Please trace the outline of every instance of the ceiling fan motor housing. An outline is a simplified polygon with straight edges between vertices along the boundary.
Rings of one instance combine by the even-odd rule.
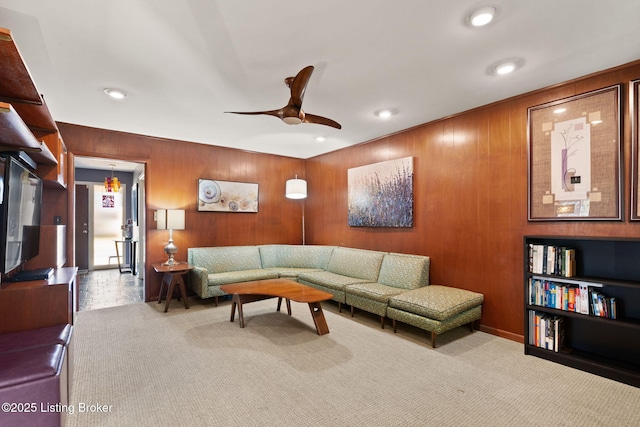
[[[282,121],[283,120],[286,124],[292,125],[296,125],[301,123],[303,121],[298,117],[283,117]]]

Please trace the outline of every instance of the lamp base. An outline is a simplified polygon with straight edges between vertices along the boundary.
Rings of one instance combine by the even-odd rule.
[[[166,262],[162,263],[163,266],[172,266],[179,263],[172,258],[174,257],[170,257]]]
[[[178,249],[173,242],[173,238],[170,238],[167,245],[164,247],[164,251],[168,256],[168,260],[164,263],[161,265],[172,266],[176,264],[176,261],[174,260],[174,256],[176,252],[177,254]]]

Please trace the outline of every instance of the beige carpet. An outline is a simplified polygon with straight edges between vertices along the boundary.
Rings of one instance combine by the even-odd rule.
[[[293,316],[275,312],[275,299],[245,305],[246,328],[229,322],[230,304],[226,302],[217,307],[192,299],[192,309],[186,310],[176,300],[167,314],[155,302],[79,312],[74,333],[75,353],[72,403],[76,413],[68,415],[67,426],[474,426],[640,426],[640,389],[525,355],[521,344],[480,332],[460,328],[439,336],[439,347],[434,350],[423,332],[404,325],[394,335],[391,327],[381,330],[377,319],[359,311],[353,319],[331,302],[324,304],[330,335],[317,336],[307,305],[292,303]],[[80,405],[108,405],[105,412],[79,412]]]

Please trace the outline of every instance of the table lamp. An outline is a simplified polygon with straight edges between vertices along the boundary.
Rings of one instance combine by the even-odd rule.
[[[178,249],[173,241],[172,234],[173,230],[185,230],[185,210],[166,210],[162,209],[157,211],[157,229],[163,230],[168,229],[169,231],[169,239],[167,244],[164,248],[164,252],[168,255],[168,260],[162,264],[171,266],[175,264],[174,256]]]

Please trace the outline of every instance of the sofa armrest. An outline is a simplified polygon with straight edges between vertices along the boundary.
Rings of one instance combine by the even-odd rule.
[[[208,270],[204,268],[195,266],[189,273],[189,278],[188,282],[191,289],[202,298],[206,295],[208,286]]]

